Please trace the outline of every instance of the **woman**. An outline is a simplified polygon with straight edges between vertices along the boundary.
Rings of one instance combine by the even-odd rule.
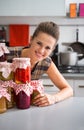
[[[37,106],[47,106],[53,104],[54,104],[63,100],[73,95],[73,91],[71,87],[64,78],[59,71],[56,66],[53,62],[50,57],[49,57],[52,52],[56,46],[59,38],[59,30],[58,25],[52,22],[43,22],[39,24],[30,40],[30,42],[29,47],[23,49],[21,53],[21,57],[28,57],[30,58],[31,66],[31,76],[32,80],[37,80],[41,78],[42,74],[46,73],[53,83],[58,87],[60,91],[58,93],[52,94],[45,94],[47,93],[42,94],[38,94],[34,99],[34,100],[33,104]]]

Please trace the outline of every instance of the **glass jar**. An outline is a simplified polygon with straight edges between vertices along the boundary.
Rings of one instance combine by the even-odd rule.
[[[6,104],[6,98],[5,97],[1,97],[0,100],[0,113],[3,113],[7,111]]]
[[[17,108],[22,109],[26,109],[30,107],[30,94],[29,96],[27,95],[26,95],[24,91],[22,91],[17,94],[19,95],[16,95],[16,102]]]
[[[32,80],[30,84],[33,88],[33,93],[31,95],[31,104],[33,105],[34,100],[35,96],[37,96],[39,94],[43,94],[44,92],[44,86],[42,84],[42,80]]]
[[[4,54],[0,56],[0,62],[3,62],[7,60],[6,54]]]
[[[23,83],[30,82],[31,78],[31,71],[30,62],[30,58],[15,58],[13,59],[14,71],[14,76],[15,74],[14,78],[16,83],[18,84],[19,83]]]
[[[2,87],[3,85],[1,83],[0,88],[0,113],[2,113],[6,111],[7,109],[6,104],[6,100],[9,100],[10,102],[10,96],[7,91],[7,89]]]
[[[27,84],[30,82],[31,78],[31,69],[30,62],[30,58],[15,58],[13,59],[14,73],[14,80],[16,84],[15,93],[16,91],[16,104],[17,108],[22,109],[26,109],[30,107],[30,93],[29,86]],[[26,92],[27,90],[28,94]]]
[[[14,94],[15,96],[13,88],[11,86],[11,80],[14,80],[14,72],[12,70],[12,63],[4,62],[0,62],[0,82],[3,86],[3,87],[7,89],[7,91],[10,95],[11,96],[11,100],[10,101],[6,100],[6,102],[7,108],[11,108],[15,106],[15,98]]]
[[[9,51],[6,46],[5,43],[0,43],[0,62],[8,61],[7,60],[7,55],[9,52]]]

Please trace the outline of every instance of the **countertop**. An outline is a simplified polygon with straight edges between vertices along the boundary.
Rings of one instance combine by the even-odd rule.
[[[84,79],[84,73],[61,73],[65,78],[69,78],[80,79]],[[45,74],[41,77],[44,78],[48,79],[46,78],[48,78],[47,74]]]
[[[67,78],[72,78],[76,79],[79,78],[77,79],[83,78],[84,80],[84,73],[62,73],[63,76]]]
[[[16,108],[10,109],[6,112],[2,114],[0,114],[0,130],[84,130],[84,97],[72,97],[63,101],[50,106],[44,107],[37,107],[31,106],[30,108],[23,110],[21,110]]]

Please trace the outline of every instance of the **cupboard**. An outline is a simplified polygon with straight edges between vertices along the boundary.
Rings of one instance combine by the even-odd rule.
[[[72,73],[72,77],[66,76],[64,76],[67,81],[71,86],[73,88],[74,96],[77,97],[83,97],[84,95],[84,75],[80,76],[82,77],[78,77],[74,76],[74,78]],[[52,93],[58,92],[59,90],[52,82],[47,76],[43,76],[43,83],[45,90],[45,92]]]
[[[66,15],[65,8],[65,0],[51,0],[53,1],[49,0],[44,1],[42,0],[34,0],[36,1],[30,0],[4,0],[0,2],[0,16],[64,16]]]

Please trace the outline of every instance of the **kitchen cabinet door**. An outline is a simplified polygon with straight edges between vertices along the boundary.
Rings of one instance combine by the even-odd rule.
[[[43,81],[44,91],[48,93],[54,93],[59,91],[59,90],[52,82],[49,78],[43,78]]]
[[[36,1],[32,0],[2,0],[0,3],[0,16],[64,16],[66,15],[65,10],[65,0],[44,0],[46,1],[40,0],[34,0]]]
[[[75,96],[75,88],[74,83],[74,79],[69,78],[71,79],[67,78],[65,78],[71,87],[72,87],[73,91],[73,96]]]
[[[75,80],[75,96],[78,97],[82,97],[83,96],[84,98],[84,79],[77,79],[79,80]]]
[[[72,88],[74,87],[74,80],[72,79],[66,79],[68,83],[69,83]]]

